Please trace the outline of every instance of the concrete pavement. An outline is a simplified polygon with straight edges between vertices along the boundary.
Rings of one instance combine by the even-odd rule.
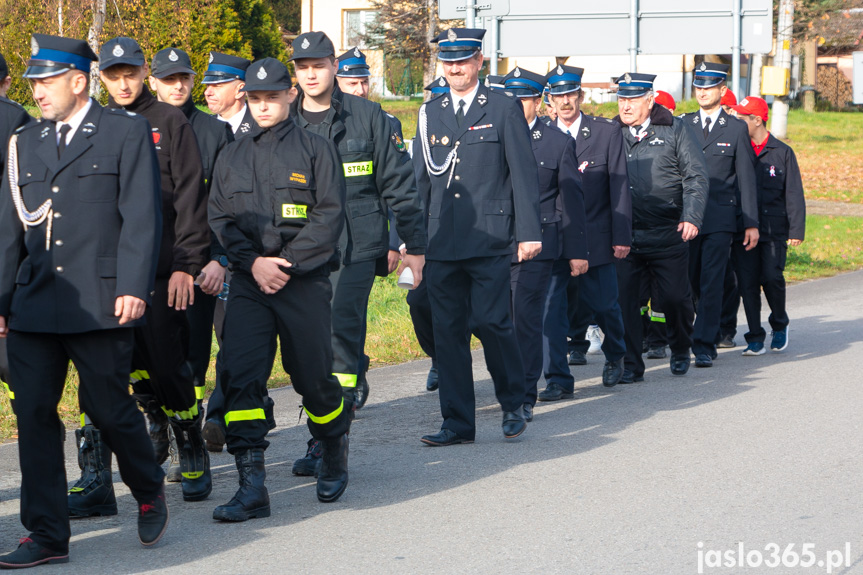
[[[297,424],[300,399],[290,388],[274,391],[279,425],[266,456],[273,517],[230,526],[211,521],[213,507],[228,500],[236,489],[236,471],[228,454],[213,456],[215,490],[207,502],[183,503],[177,483],[167,488],[172,517],[168,533],[156,548],[144,549],[136,542],[135,503],[115,472],[120,516],[74,521],[70,564],[37,568],[39,573],[87,574],[188,573],[246,574],[309,573],[433,573],[692,574],[703,573],[826,573],[830,563],[833,573],[863,573],[863,302],[863,271],[789,287],[790,345],[785,353],[742,358],[743,347],[721,351],[713,369],[691,369],[687,377],[671,377],[666,360],[649,361],[644,383],[606,389],[600,383],[602,356],[589,356],[589,365],[572,368],[577,380],[575,399],[536,406],[536,419],[520,439],[507,443],[500,432],[500,414],[480,351],[475,354],[478,432],[476,444],[435,449],[421,444],[418,437],[440,428],[438,394],[424,391],[428,360],[372,370],[370,402],[359,413],[351,433],[350,486],[339,502],[321,505],[314,495],[314,481],[290,475],[291,462],[305,452],[306,423]],[[0,551],[12,550],[24,532],[18,521],[17,445],[0,445]],[[737,554],[742,543],[745,554],[759,550],[769,565],[777,544],[778,567],[741,567],[727,551]],[[813,567],[788,567],[793,553],[813,552]],[[78,476],[72,441],[66,441],[69,476]],[[734,567],[709,567],[717,561],[734,561]],[[793,542],[784,566],[780,557]]]

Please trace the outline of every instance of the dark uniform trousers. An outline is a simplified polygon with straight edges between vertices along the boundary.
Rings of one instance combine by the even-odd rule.
[[[343,387],[352,392],[357,383],[357,374],[363,371],[360,363],[364,364],[363,351],[365,336],[365,319],[367,315],[368,301],[374,283],[376,263],[375,259],[345,264],[336,272],[330,275],[330,280],[333,287],[332,316],[336,322],[332,327],[333,373]]]
[[[145,324],[134,328],[135,347],[132,359],[133,392],[137,395],[155,395],[169,417],[177,416],[184,420],[194,419],[198,412],[196,387],[192,385],[193,377],[192,368],[188,360],[190,328],[186,313],[168,307],[168,278],[156,278],[151,304],[144,313]]]
[[[638,376],[643,375],[645,367],[641,353],[643,336],[643,327],[639,303],[641,284],[648,275],[651,282],[655,282],[659,309],[664,309],[668,342],[672,354],[688,355],[692,341],[692,325],[694,313],[689,279],[687,273],[690,251],[686,243],[678,247],[647,255],[632,252],[617,264],[619,295],[625,329],[626,351],[624,366]]]
[[[510,275],[511,279],[512,318],[515,328],[525,375],[525,403],[535,404],[537,397],[537,382],[542,373],[543,362],[542,347],[542,320],[550,283],[554,259],[525,261],[511,265]]]
[[[116,455],[122,478],[138,501],[148,500],[160,490],[164,476],[162,469],[154,463],[152,446],[146,434],[144,418],[128,392],[129,368],[132,359],[133,331],[129,327],[70,334],[54,334],[11,331],[8,338],[13,406],[18,422],[19,459],[23,476],[29,479],[21,484],[21,520],[35,542],[56,551],[67,552],[70,535],[63,443],[64,430],[57,413],[57,407],[63,392],[70,359],[78,370],[80,407],[101,431],[103,441]],[[13,382],[29,382],[17,385]]]
[[[543,327],[543,372],[547,384],[555,383],[570,391],[574,389],[574,379],[570,371],[567,359],[567,346],[566,335],[569,330],[569,303],[568,290],[571,280],[569,261],[559,259],[554,261],[552,268],[552,273],[545,305]]]
[[[438,364],[440,382],[447,383],[439,388],[441,409],[444,420],[441,428],[450,430],[467,439],[475,439],[475,400],[471,352],[469,345],[472,326],[482,341],[487,367],[494,382],[496,397],[504,412],[518,411],[524,402],[524,375],[518,343],[510,314],[509,299],[500,295],[508,293],[510,277],[510,255],[503,255],[452,261],[427,260],[425,268],[432,311],[435,346],[438,357],[448,359]]]
[[[789,324],[789,318],[786,311],[786,300],[784,272],[787,252],[787,245],[785,239],[767,238],[761,240],[753,250],[747,251],[742,245],[742,236],[739,243],[736,239],[733,248],[739,271],[739,289],[742,297],[749,330],[744,336],[747,342],[765,342],[766,332],[761,324],[761,309],[762,305],[760,292],[762,287],[771,312],[768,321],[773,331],[783,331]]]
[[[195,286],[194,304],[188,307],[186,313],[190,329],[190,342],[188,360],[192,367],[198,399],[202,399],[204,387],[211,357],[212,337],[214,330],[219,348],[221,349],[224,314],[224,302],[217,297],[205,294],[199,286]],[[220,313],[216,315],[216,309],[220,309]]]
[[[345,409],[340,384],[331,373],[331,306],[332,288],[328,277],[323,274],[294,275],[280,291],[272,295],[263,294],[249,273],[234,273],[226,311],[221,382],[225,395],[225,421],[227,425],[227,448],[233,454],[248,449],[268,447],[269,442],[265,439],[268,429],[264,414],[265,388],[272,369],[271,342],[279,338],[284,369],[290,376],[293,387],[302,396],[310,432],[315,439],[337,438],[349,430],[349,412]]]
[[[424,269],[424,278],[416,288],[409,291],[406,298],[415,334],[419,344],[423,351],[431,358],[433,367],[437,367],[437,360],[433,328],[431,306]]]
[[[711,355],[715,354],[718,340],[726,270],[731,252],[732,232],[719,231],[700,236],[690,241],[689,274],[694,298],[697,302],[696,319],[693,331],[692,351],[695,355],[704,354]]]
[[[668,346],[665,326],[665,316],[658,302],[659,298],[655,281],[652,280],[649,273],[645,273],[642,282],[639,301],[642,317],[644,339],[649,348]]]
[[[737,325],[737,317],[741,296],[739,290],[737,274],[738,266],[735,253],[736,252],[734,244],[732,244],[731,256],[726,268],[723,290],[723,297],[720,321],[720,339],[729,334],[732,338],[736,335]],[[738,234],[741,244],[744,239],[743,234]],[[738,241],[735,236],[734,242]]]
[[[569,351],[578,351],[582,353],[586,353],[590,347],[590,343],[586,338],[586,332],[590,325],[595,323],[593,312],[590,308],[584,305],[580,305],[579,290],[579,277],[574,277],[570,276],[568,282],[566,289],[568,328],[567,332],[568,348]]]

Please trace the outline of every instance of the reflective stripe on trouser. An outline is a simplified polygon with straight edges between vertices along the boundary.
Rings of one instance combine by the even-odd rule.
[[[356,387],[356,378],[361,362],[369,297],[374,284],[375,260],[345,264],[338,272],[330,275],[329,279],[333,287],[333,293],[331,306],[332,324],[332,371],[343,387]],[[341,375],[349,375],[354,378],[352,382],[343,380]]]
[[[357,386],[358,374],[333,373],[333,375],[339,382],[342,387],[349,388],[354,388]]]
[[[664,313],[653,311],[651,308],[650,313],[650,321],[655,322],[662,323],[666,323],[666,318]]]
[[[269,444],[266,439],[268,428],[264,414],[266,382],[271,372],[272,343],[278,335],[283,364],[295,390],[301,395],[304,407],[309,416],[308,425],[314,437],[321,439],[342,435],[349,429],[347,411],[342,408],[343,393],[338,381],[332,374],[330,299],[332,291],[328,278],[322,275],[296,276],[280,291],[272,295],[263,294],[249,274],[237,273],[233,277],[226,313],[222,357],[221,386],[225,396],[225,420],[227,424],[227,446],[230,454],[253,448],[266,448]]]

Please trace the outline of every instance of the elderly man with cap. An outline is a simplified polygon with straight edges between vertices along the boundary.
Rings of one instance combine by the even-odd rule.
[[[525,399],[524,369],[512,320],[509,298],[500,296],[508,292],[512,254],[521,262],[537,257],[542,249],[537,168],[526,123],[518,103],[501,91],[493,91],[479,83],[478,74],[483,62],[481,49],[484,29],[453,28],[443,32],[434,40],[451,91],[429,101],[420,107],[414,156],[419,190],[426,206],[429,238],[426,269],[440,382],[439,395],[443,423],[439,432],[421,437],[426,445],[441,446],[474,442],[476,433],[474,384],[470,346],[469,320],[475,320],[474,329],[483,343],[486,361],[503,414],[502,431],[507,440],[520,436],[527,427],[523,411]]]
[[[234,273],[226,311],[221,381],[224,387],[228,451],[235,457],[240,486],[233,499],[215,509],[213,519],[231,522],[270,516],[269,498],[265,484],[264,452],[268,445],[263,393],[273,362],[268,348],[278,334],[283,364],[302,400],[311,435],[322,444],[322,463],[317,482],[317,498],[324,503],[337,500],[345,490],[348,480],[348,434],[351,419],[338,381],[330,369],[332,363],[330,303],[333,290],[327,276],[338,264],[337,243],[345,222],[345,185],[343,169],[334,144],[300,127],[289,117],[291,78],[286,66],[271,57],[250,64],[246,85],[250,110],[257,124],[251,135],[228,146],[218,161],[209,205],[210,223],[221,244],[225,246]]]
[[[206,195],[200,153],[193,130],[183,113],[175,107],[158,101],[146,87],[147,65],[140,47],[132,38],[119,37],[108,40],[100,50],[100,76],[109,94],[109,107],[143,116],[151,125],[150,143],[154,144],[159,167],[163,223],[153,296],[144,314],[145,323],[135,327],[135,346],[130,377],[135,396],[157,428],[162,412],[167,415],[178,444],[183,496],[186,501],[205,500],[212,488],[208,456],[200,430],[201,414],[198,407],[194,376],[188,363],[189,325],[185,310],[194,303],[194,278],[206,262],[210,239],[206,216]],[[116,514],[117,509],[111,477],[109,444],[98,441],[99,429],[87,421],[88,414],[83,409],[84,435],[95,440],[79,442],[82,476],[69,491],[69,514],[79,517]],[[154,446],[159,463],[166,459],[168,446],[156,435]]]
[[[302,128],[330,140],[338,149],[346,185],[345,213],[346,223],[340,241],[341,269],[330,277],[334,292],[332,303],[333,373],[344,389],[346,410],[354,411],[358,381],[366,365],[361,356],[369,294],[375,281],[376,260],[387,255],[389,244],[387,229],[387,207],[395,213],[398,234],[407,246],[402,266],[412,269],[416,285],[422,278],[426,240],[422,210],[415,186],[413,172],[403,143],[394,140],[392,126],[379,105],[359,97],[343,93],[336,83],[337,66],[332,41],[322,32],[307,32],[293,41],[293,60],[300,92],[291,109],[291,117]],[[292,471],[299,475],[313,475],[320,459],[320,445],[313,437],[309,442],[306,456],[295,461]]]
[[[708,181],[704,159],[699,146],[682,120],[676,119],[664,107],[655,105],[652,93],[654,74],[627,73],[617,79],[619,115],[616,124],[622,133],[626,149],[626,162],[632,197],[633,230],[631,252],[618,265],[620,296],[626,332],[626,370],[622,383],[642,382],[645,366],[642,357],[642,323],[639,311],[639,298],[643,281],[657,287],[652,291],[665,315],[668,341],[671,350],[670,369],[673,375],[683,375],[689,370],[693,311],[690,287],[687,275],[689,251],[688,243],[698,236],[706,204]]]
[[[567,362],[567,334],[573,341],[584,342],[582,353],[587,351],[585,333],[592,317],[606,335],[601,348],[606,358],[601,381],[606,388],[616,385],[623,375],[623,360],[625,352],[623,323],[618,298],[617,278],[614,263],[628,255],[631,238],[631,220],[630,201],[622,139],[619,129],[609,119],[585,115],[580,109],[584,96],[581,86],[583,69],[565,65],[559,65],[546,76],[550,98],[557,112],[556,126],[575,140],[578,165],[584,193],[587,228],[589,270],[576,278],[571,277],[569,261],[559,259],[555,264],[546,305],[544,331],[544,369],[547,386],[538,396],[539,401],[553,401],[573,397],[574,380]]]
[[[32,119],[21,105],[6,98],[6,94],[11,85],[12,78],[9,76],[7,63],[0,53],[0,166],[6,166],[6,160],[7,144],[14,131],[28,122]],[[8,381],[8,363],[5,340],[0,339],[0,386],[4,386]]]
[[[804,241],[806,212],[802,180],[795,154],[789,146],[775,138],[767,129],[768,105],[762,98],[747,97],[732,109],[746,123],[756,160],[755,168],[760,210],[759,242],[755,250],[746,251],[740,242],[735,243],[734,250],[740,287],[749,330],[744,336],[748,345],[742,355],[757,356],[765,353],[764,344],[766,333],[761,324],[761,299],[759,287],[763,289],[771,313],[768,320],[772,330],[771,351],[779,352],[787,349],[789,320],[786,308],[784,271],[788,246],[797,247]]]
[[[2,178],[0,204],[0,337],[8,339],[13,407],[17,417],[21,476],[21,521],[30,534],[21,540],[17,550],[0,557],[0,568],[23,568],[45,563],[67,562],[70,532],[62,425],[56,409],[64,388],[70,359],[78,370],[80,406],[101,430],[100,439],[116,453],[121,473],[139,507],[138,531],[141,544],[152,545],[162,537],[169,517],[163,489],[164,473],[157,463],[140,414],[127,390],[133,352],[133,328],[140,325],[152,292],[158,254],[160,228],[158,166],[147,121],[141,116],[105,109],[88,97],[90,64],[97,58],[85,41],[35,34],[32,40],[32,56],[23,77],[29,78],[43,118],[19,130],[10,143],[9,173]],[[86,440],[79,430],[77,440]]]
[[[254,121],[248,109],[244,88],[246,73],[251,61],[244,58],[221,53],[210,51],[208,67],[204,74],[202,82],[207,88],[204,95],[209,108],[219,119],[228,123],[236,140],[249,135],[254,125]]]
[[[538,166],[540,211],[543,251],[534,259],[519,262],[513,257],[511,272],[512,315],[525,373],[525,402],[523,408],[526,421],[531,421],[537,397],[537,382],[542,374],[543,356],[542,337],[544,312],[554,261],[560,259],[568,261],[572,276],[579,276],[588,271],[588,253],[583,192],[581,188],[581,175],[578,170],[575,140],[554,127],[543,124],[537,117],[545,82],[545,76],[517,67],[504,78],[505,90],[520,100],[530,132],[533,151]]]
[[[689,275],[697,305],[692,348],[697,368],[710,368],[717,356],[716,345],[720,340],[720,322],[726,270],[733,240],[750,250],[758,244],[758,209],[753,155],[746,126],[743,122],[729,115],[722,109],[721,100],[727,91],[726,81],[729,65],[702,62],[694,72],[695,95],[700,107],[699,112],[681,116],[689,127],[698,145],[702,148],[709,174],[709,189],[708,201],[700,233],[690,244]]]

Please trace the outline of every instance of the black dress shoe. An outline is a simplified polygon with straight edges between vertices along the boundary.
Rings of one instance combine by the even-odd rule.
[[[575,392],[565,390],[563,387],[556,383],[550,383],[545,390],[538,393],[538,401],[556,401],[558,400],[572,398]]]
[[[667,357],[666,348],[665,346],[656,346],[649,348],[646,354],[646,359],[663,359]]]
[[[151,546],[156,544],[163,536],[167,527],[169,518],[169,513],[165,498],[163,486],[156,496],[147,500],[138,502],[139,509],[138,524],[138,533],[141,544],[145,546]]]
[[[697,354],[695,357],[695,366],[698,368],[708,368],[713,366],[713,361],[709,354]]]
[[[603,371],[602,380],[603,385],[607,387],[612,387],[619,383],[623,375],[624,370],[623,363],[623,357],[618,360],[613,362],[609,361],[606,361]]]
[[[438,370],[436,367],[432,367],[429,371],[427,378],[426,387],[426,391],[434,391],[438,389]]]
[[[474,442],[474,440],[465,438],[448,429],[441,429],[438,433],[424,436],[421,439],[422,442],[431,446],[446,446],[458,444],[469,444]]]
[[[530,422],[533,420],[533,412],[534,406],[528,402],[523,405],[523,413],[525,421]]]
[[[525,430],[528,424],[520,410],[516,412],[504,412],[502,427],[505,438],[512,439],[521,435]]]
[[[586,356],[583,352],[575,350],[569,352],[568,359],[568,365],[586,365],[587,361]]]
[[[670,370],[673,375],[685,375],[688,371],[691,361],[690,354],[678,354],[672,355],[670,362]]]
[[[69,558],[68,551],[64,552],[59,552],[51,550],[35,542],[28,537],[20,540],[19,547],[13,552],[0,556],[0,568],[7,569],[27,568],[42,564],[57,563],[69,563]]]
[[[637,375],[630,370],[624,368],[622,376],[619,382],[621,384],[630,384],[644,381],[643,375]]]

